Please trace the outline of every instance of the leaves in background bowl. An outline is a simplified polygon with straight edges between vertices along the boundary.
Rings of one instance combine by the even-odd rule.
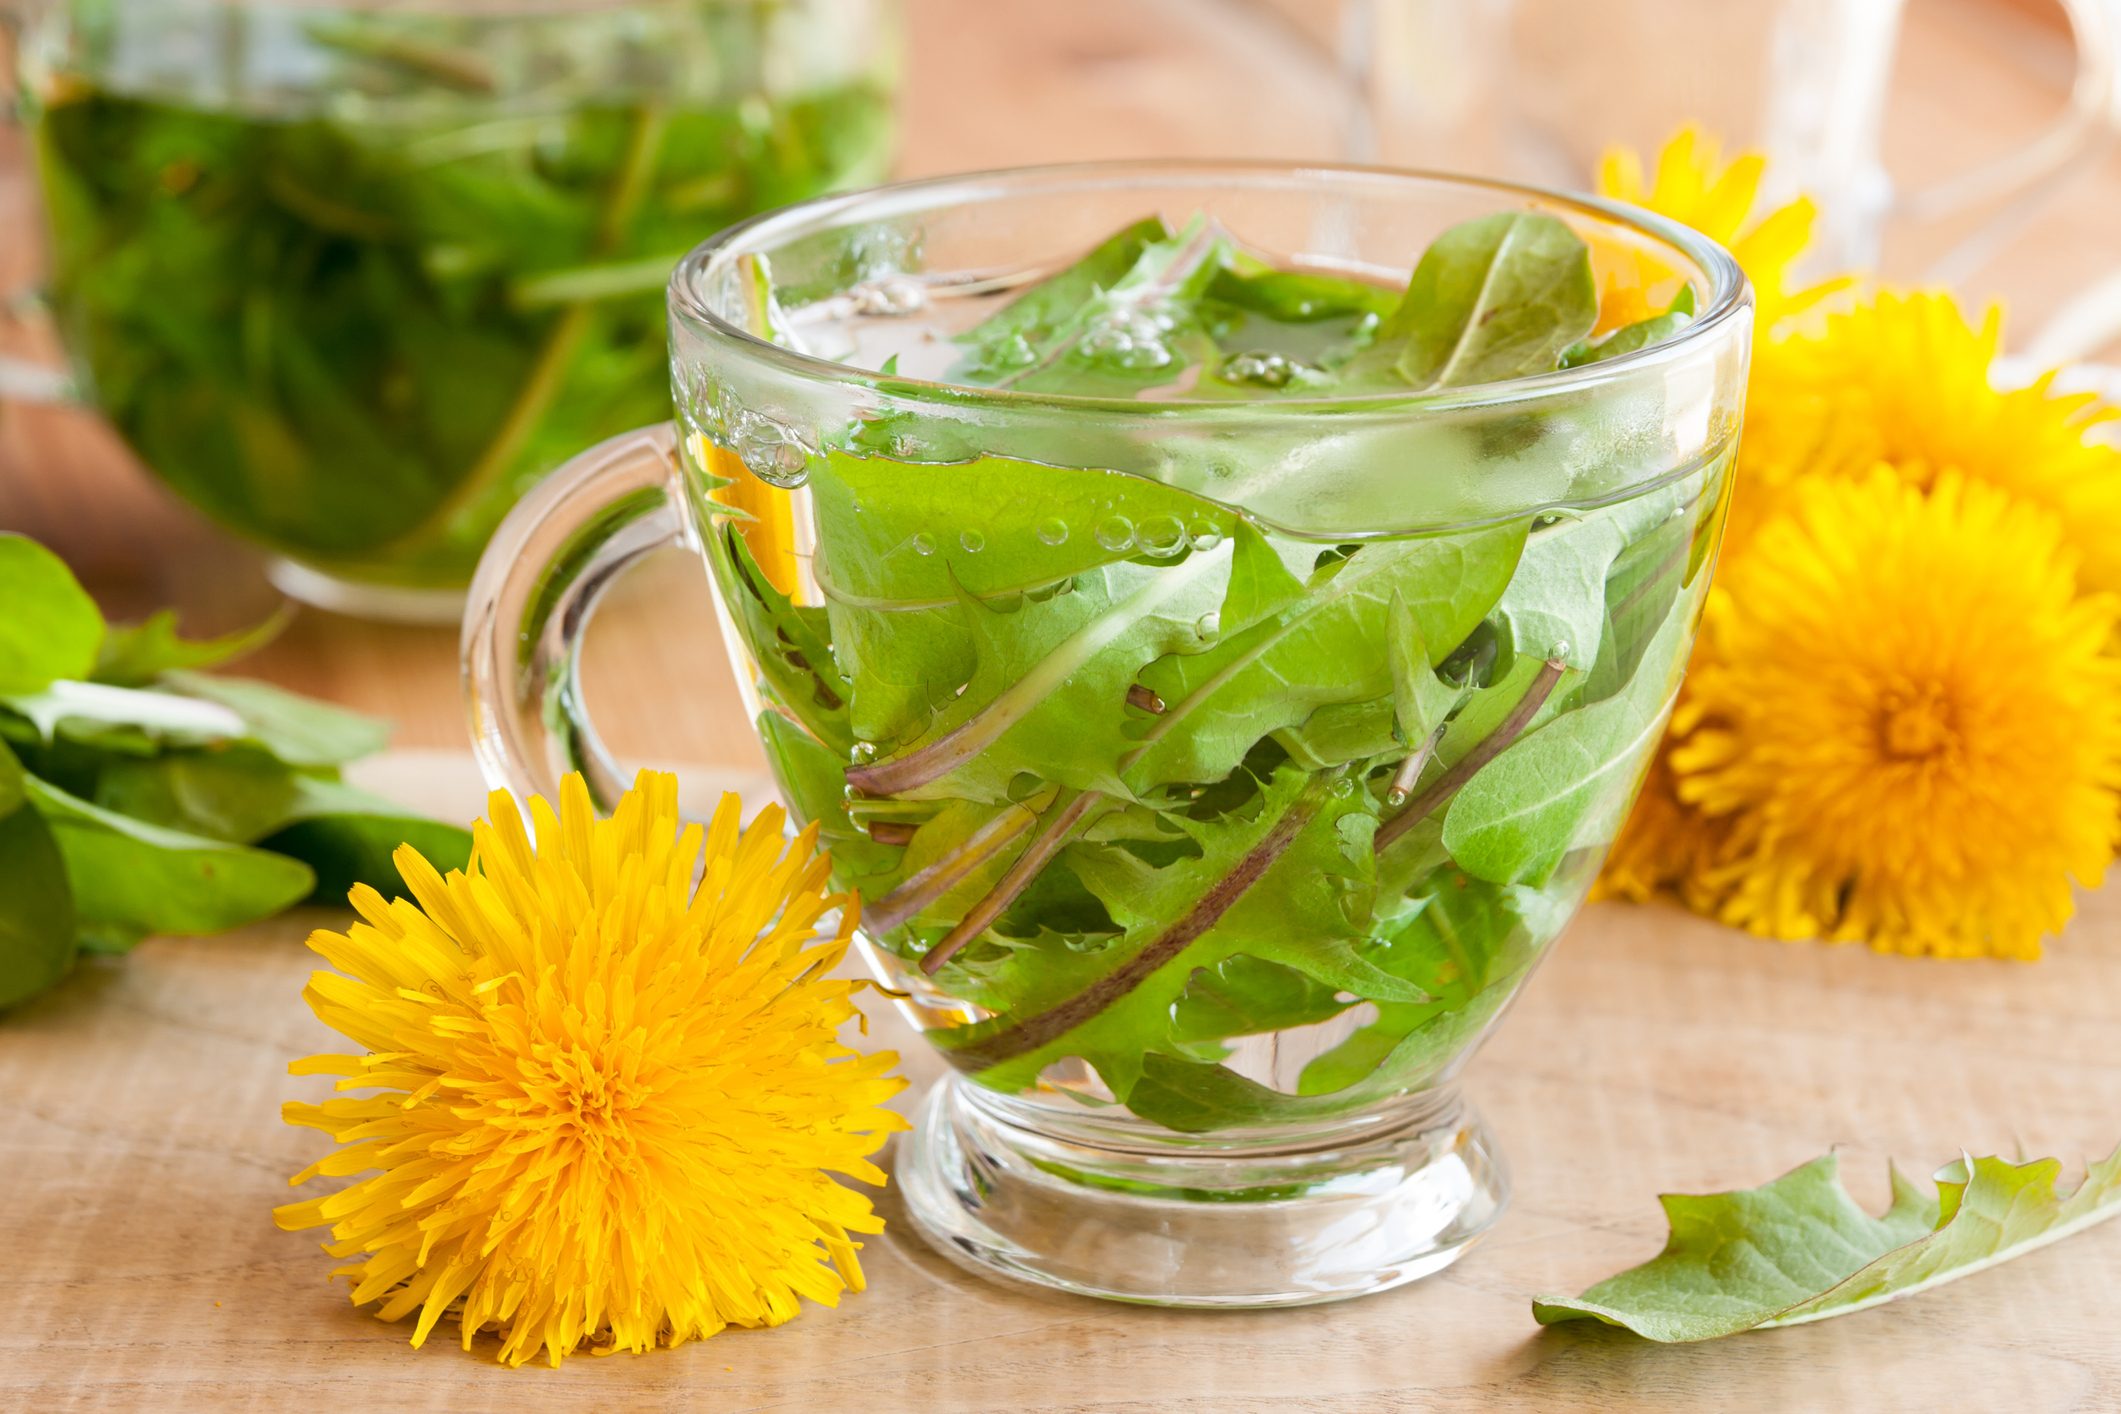
[[[1831,1152],[1757,1189],[1706,1195],[1666,1195],[1662,1200],[1672,1231],[1660,1256],[1594,1286],[1576,1298],[1536,1297],[1533,1314],[1543,1324],[1592,1318],[1664,1343],[1706,1340],[1747,1330],[1799,1324],[1858,1311],[1957,1279],[2062,1238],[2121,1213],[2121,1149],[2089,1167],[2085,1180],[2066,1195],[2056,1189],[2061,1166],[2054,1158],[2016,1164],[1994,1157],[1957,1160],[1937,1174],[1937,1195],[1928,1195],[1894,1169],[1893,1202],[1883,1217],[1872,1218],[1848,1195]]]

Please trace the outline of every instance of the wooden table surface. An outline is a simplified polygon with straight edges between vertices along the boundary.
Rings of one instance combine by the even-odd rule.
[[[121,965],[99,963],[0,1029],[0,1408],[428,1407],[698,1405],[720,1409],[1118,1410],[1496,1408],[2121,1407],[2121,1225],[1915,1301],[1842,1321],[1697,1347],[1661,1348],[1589,1327],[1537,1332],[1527,1306],[1534,1291],[1571,1290],[1653,1253],[1662,1235],[1654,1194],[1755,1184],[1840,1143],[1860,1197],[1883,1201],[1885,1155],[1919,1168],[1966,1149],[2084,1156],[2121,1140],[2121,893],[2097,896],[2043,965],[1935,964],[1753,942],[1666,910],[1592,909],[1470,1076],[1517,1170],[1517,1202],[1486,1244],[1441,1278],[1364,1303],[1258,1316],[1170,1315],[1005,1290],[970,1280],[895,1228],[870,1253],[871,1293],[776,1333],[739,1333],[652,1359],[571,1362],[561,1374],[498,1371],[443,1344],[413,1356],[403,1333],[350,1310],[309,1237],[277,1233],[267,1212],[315,1144],[276,1121],[280,1101],[306,1091],[283,1068],[322,1039],[296,996],[309,966],[298,919],[215,940],[152,940]],[[1058,158],[1131,154],[1328,155],[1337,135],[1333,91],[1252,0],[913,0],[904,171],[910,174]],[[203,524],[142,476],[92,416],[72,411],[0,406],[0,524],[52,543],[118,617],[174,603],[200,633],[256,619],[274,605],[254,555]],[[758,767],[694,566],[653,563],[615,593],[587,653],[591,702],[621,752],[745,773]],[[1912,0],[1888,146],[1905,171],[1936,174],[2034,127],[2057,106],[2067,65],[2034,0]],[[402,748],[461,749],[454,636],[305,613],[244,671],[390,717]],[[2110,158],[2067,188],[1969,288],[2002,296],[2028,328],[2120,259],[2121,164]],[[34,271],[32,195],[16,137],[0,132],[0,289]],[[383,784],[447,814],[476,808],[467,761],[453,755],[382,762]],[[1893,252],[1909,269],[1925,253],[1917,240]],[[915,1076],[934,1067],[901,1037]],[[0,347],[45,347],[17,332]]]
[[[214,940],[151,940],[122,962],[99,961],[0,1028],[0,1269],[0,1408],[447,1410],[640,1407],[977,1414],[1006,1410],[1157,1414],[1254,1410],[1735,1410],[2009,1408],[2022,1414],[2121,1408],[2121,1222],[1954,1285],[1854,1317],[1696,1346],[1662,1347],[1589,1324],[1539,1330],[1528,1307],[1533,1293],[1572,1292],[1655,1253],[1663,1235],[1655,1193],[1754,1185],[1837,1145],[1856,1195],[1882,1208],[1888,1156],[1917,1172],[1967,1150],[2081,1157],[2121,1139],[2121,892],[2104,895],[2042,965],[1927,963],[1748,939],[1670,910],[1595,906],[1575,926],[1468,1074],[1468,1091],[1492,1122],[1515,1176],[1514,1202],[1486,1241],[1442,1275],[1389,1294],[1334,1306],[1255,1314],[1159,1312],[988,1284],[945,1262],[908,1229],[893,1191],[878,1198],[889,1227],[863,1252],[870,1290],[772,1332],[733,1332],[674,1351],[510,1371],[458,1349],[446,1324],[427,1348],[349,1305],[313,1235],[278,1232],[269,1211],[325,1140],[278,1122],[283,1100],[323,1098],[329,1081],[288,1077],[288,1060],[341,1045],[297,999],[315,959],[298,942],[314,918],[291,918]],[[467,815],[480,799],[468,759],[427,754],[382,761],[373,785],[438,812]],[[874,1044],[899,1048],[917,1089],[941,1068],[890,1011],[872,1018]]]

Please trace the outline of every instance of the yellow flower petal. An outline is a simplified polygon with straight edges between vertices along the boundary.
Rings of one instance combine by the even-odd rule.
[[[1808,247],[1816,213],[1813,203],[1801,196],[1762,214],[1758,208],[1767,165],[1760,153],[1742,153],[1726,163],[1719,142],[1692,124],[1674,134],[1656,156],[1654,181],[1645,185],[1642,157],[1626,149],[1612,149],[1601,159],[1597,183],[1600,194],[1638,205],[1702,232],[1729,250],[1755,286],[1757,334],[1763,339],[1791,315],[1817,298],[1820,289],[1792,289],[1790,272]],[[1670,273],[1594,246],[1594,263],[1601,276],[1601,329],[1609,329],[1650,315],[1670,300],[1657,289]]]
[[[347,1075],[340,1087],[371,1091],[286,1107],[287,1122],[323,1130],[343,1145],[297,1177],[365,1175],[340,1191],[279,1208],[282,1227],[328,1226],[356,1300],[390,1321],[417,1314],[413,1345],[453,1314],[467,1350],[481,1330],[498,1333],[502,1361],[559,1360],[576,1349],[643,1351],[740,1327],[772,1326],[863,1284],[851,1234],[881,1230],[867,1197],[831,1177],[884,1180],[869,1158],[903,1122],[882,1106],[902,1087],[891,1055],[859,1056],[838,1039],[856,983],[827,975],[850,941],[855,909],[844,907],[836,934],[817,939],[810,927],[830,907],[812,832],[785,842],[776,806],[740,830],[740,803],[726,796],[709,830],[679,825],[674,777],[644,773],[607,820],[597,820],[579,776],[565,782],[559,811],[533,800],[534,846],[510,796],[494,795],[468,871],[443,878],[409,849],[398,860],[418,905],[363,897],[360,924],[310,941],[339,972],[317,973],[305,995],[320,1018],[368,1050],[295,1062],[294,1073]]]
[[[2078,596],[2073,563],[2052,515],[1953,471],[1937,475],[1925,495],[1904,470],[1881,466],[1860,479],[1804,481],[1730,568],[1709,605],[1702,661],[1678,717],[1669,763],[1679,800],[1729,834],[1708,881],[1723,920],[1770,937],[1862,941],[1885,951],[2030,957],[2073,913],[2072,880],[2094,886],[2111,858],[2121,811],[2121,662],[2105,655],[2117,614],[2110,596]]]
[[[2118,415],[2089,397],[2057,394],[2048,379],[2004,391],[1994,386],[1992,366],[2001,343],[2001,311],[1988,309],[1977,327],[1946,294],[1879,292],[1850,308],[1829,314],[1816,330],[1790,335],[1758,350],[1741,457],[1743,490],[1734,511],[1734,546],[1751,531],[1744,499],[1756,494],[1763,506],[1797,477],[1864,477],[1880,462],[1889,463],[1915,484],[1926,487],[1947,467],[2008,491],[2056,515],[2082,566],[2084,584],[2096,590],[2121,591],[2121,448],[2088,439],[2087,432]]]

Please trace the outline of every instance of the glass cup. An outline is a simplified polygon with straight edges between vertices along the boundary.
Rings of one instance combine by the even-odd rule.
[[[456,621],[477,554],[515,499],[546,470],[590,441],[669,415],[662,292],[671,268],[702,232],[770,207],[881,177],[892,147],[897,0],[120,0],[28,0],[20,86],[50,222],[50,297],[81,388],[157,477],[217,522],[275,552],[275,582],[299,599],[370,616]]]
[[[585,717],[572,668],[597,593],[629,562],[661,545],[687,545],[708,567],[739,688],[795,820],[818,827],[839,887],[858,890],[867,962],[954,1071],[933,1090],[895,1169],[913,1222],[945,1252],[979,1270],[1130,1302],[1236,1307],[1312,1303],[1386,1288],[1444,1267],[1498,1216],[1507,1185],[1492,1139],[1454,1087],[1460,1067],[1578,906],[1630,804],[1681,677],[1722,525],[1749,353],[1750,292],[1727,254],[1697,235],[1623,206],[1476,180],[1349,168],[1123,162],[938,179],[812,202],[733,227],[682,261],[669,289],[677,423],[609,440],[561,469],[520,503],[485,555],[464,634],[475,749],[495,786],[546,793],[575,768],[607,802],[623,787]],[[1445,226],[1502,209],[1552,213],[1584,236],[1605,279],[1648,268],[1692,287],[1699,316],[1672,339],[1599,364],[1447,392],[1230,402],[1060,396],[938,382],[949,336],[1130,221],[1204,215],[1283,268],[1365,273],[1390,286]],[[1406,700],[1444,696],[1425,739],[1406,739]]]

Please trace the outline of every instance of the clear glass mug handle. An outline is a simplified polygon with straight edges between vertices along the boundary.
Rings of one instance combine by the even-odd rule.
[[[1926,278],[1941,283],[1956,283],[1980,268],[2031,217],[2034,207],[2027,199],[2068,177],[2084,162],[2098,155],[2121,114],[2117,101],[2117,64],[2121,64],[2121,0],[2058,0],[2071,29],[2077,64],[2066,111],[2049,127],[2021,147],[1969,171],[1890,197],[1886,211],[1890,217],[1924,224],[2004,203],[1928,268]]]
[[[46,404],[70,404],[80,401],[76,384],[66,368],[0,350],[0,401]],[[17,70],[16,57],[22,42],[19,30],[25,16],[12,0],[0,0],[0,125],[17,126],[17,96],[10,78]],[[41,323],[42,305],[36,288],[0,291],[0,336]]]
[[[10,401],[37,404],[73,405],[81,401],[74,378],[65,368],[0,351],[0,402]],[[39,302],[33,290],[0,297],[0,333],[29,326],[35,320]]]
[[[470,588],[461,642],[463,682],[474,752],[489,785],[510,789],[520,801],[535,793],[555,799],[561,776],[580,770],[599,809],[608,809],[628,785],[586,716],[578,676],[579,648],[600,596],[624,570],[656,549],[692,544],[681,504],[675,428],[667,423],[615,436],[563,464],[518,503],[490,540]]]

